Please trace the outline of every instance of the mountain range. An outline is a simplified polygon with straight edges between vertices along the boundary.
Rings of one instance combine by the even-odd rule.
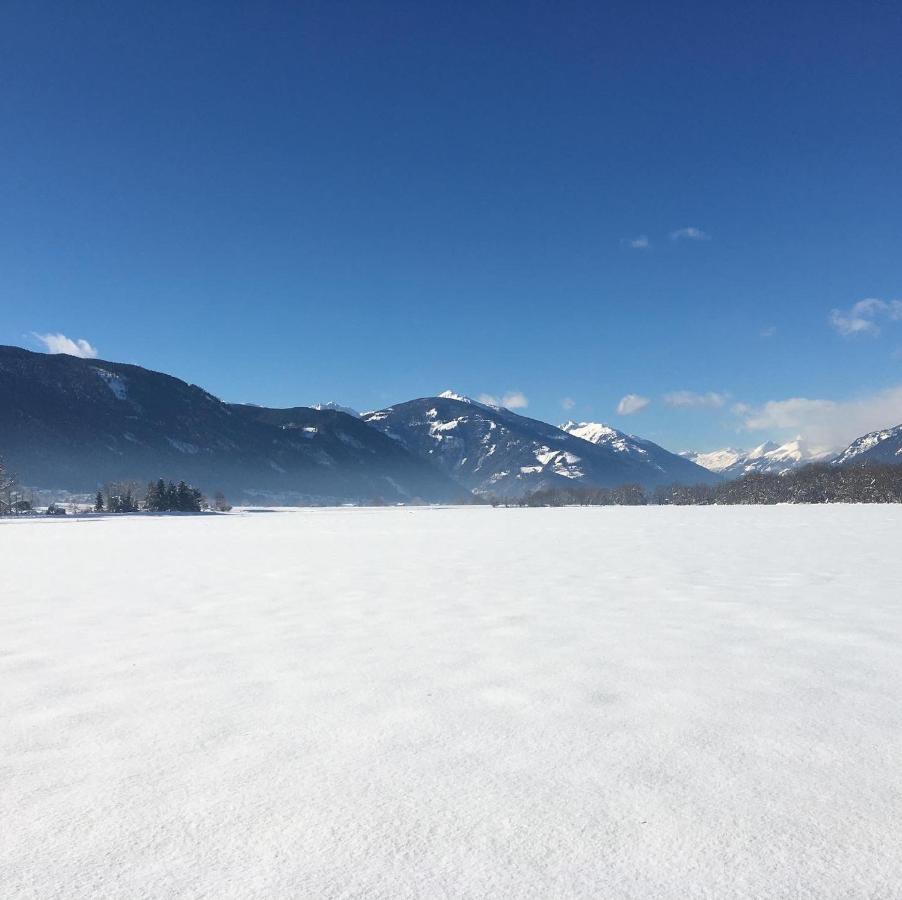
[[[780,472],[825,456],[797,441],[782,445],[765,444],[751,451],[728,450],[682,455],[600,423],[568,421],[559,427],[448,391],[360,415],[336,403],[280,409],[223,402],[201,388],[165,374],[127,364],[0,346],[0,453],[26,486],[88,492],[111,480],[187,479],[205,491],[224,490],[234,502],[279,504],[364,502],[378,498],[388,502],[451,502],[465,500],[473,494],[515,497],[540,489],[562,486],[613,487],[632,482],[647,488],[669,484],[711,484],[749,472]],[[901,426],[861,437],[832,462],[902,461]]]
[[[455,501],[468,493],[427,461],[418,458],[356,417],[337,411],[306,408],[278,410],[222,402],[204,390],[167,375],[131,365],[63,355],[39,354],[13,347],[0,347],[0,452],[23,483],[32,487],[89,491],[108,481],[125,480],[147,481],[159,477],[188,480],[209,493],[219,488],[241,502],[287,503],[360,501],[380,497],[387,501]]]
[[[772,442],[766,442],[750,450],[727,448],[706,453],[682,452],[682,456],[709,470],[720,474],[728,479],[737,478],[749,473],[783,474],[805,464],[829,460],[834,455],[829,451],[811,447],[800,438],[783,444]]]
[[[647,487],[672,483],[714,483],[719,476],[649,442],[627,436],[610,428],[611,438],[589,440],[567,429],[581,427],[572,422],[561,428],[511,412],[505,408],[484,404],[447,390],[438,396],[416,399],[362,415],[362,420],[400,443],[414,455],[433,461],[442,471],[472,492],[507,497],[519,496],[538,489],[577,484],[600,487],[614,487],[627,483],[637,483]]]

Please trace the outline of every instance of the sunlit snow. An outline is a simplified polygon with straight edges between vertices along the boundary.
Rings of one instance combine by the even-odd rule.
[[[0,849],[0,897],[78,900],[101,897],[620,898],[894,897],[902,881],[902,557],[898,552],[902,507],[876,506],[527,509],[331,509],[192,516],[0,521],[4,584],[0,597],[0,795],[5,820]]]

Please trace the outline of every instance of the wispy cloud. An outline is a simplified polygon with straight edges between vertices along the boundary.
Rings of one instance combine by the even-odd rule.
[[[777,331],[777,327],[772,325],[764,328],[760,331],[760,337],[765,339],[770,338],[776,335]]]
[[[478,401],[484,404],[493,406],[502,407],[512,410],[527,408],[529,400],[521,391],[509,391],[500,396],[483,393],[478,396]]]
[[[49,333],[43,334],[33,333],[33,337],[44,344],[47,352],[53,354],[66,354],[83,358],[94,358],[98,357],[98,351],[86,340],[82,338],[74,340],[60,333]]]
[[[683,240],[705,241],[710,240],[710,236],[705,232],[698,228],[693,226],[688,226],[670,232],[670,239],[674,241]]]
[[[566,397],[561,400],[561,407],[566,411],[570,410],[575,406],[575,402],[571,397]]]
[[[880,321],[895,321],[902,320],[902,301],[896,300],[887,302],[876,298],[868,298],[857,302],[847,310],[833,309],[830,314],[829,321],[832,327],[843,336],[866,335],[877,335],[880,331]]]
[[[882,428],[902,424],[902,384],[875,393],[848,400],[812,399],[801,397],[770,401],[759,406],[738,404],[732,408],[743,419],[742,427],[749,431],[789,430],[799,433],[812,444],[833,448],[843,447],[862,434]]]
[[[717,392],[697,393],[685,390],[672,392],[664,395],[663,400],[668,406],[676,408],[722,408],[728,399],[726,394]]]
[[[617,413],[621,415],[632,415],[642,410],[650,404],[650,399],[633,393],[624,396],[619,402],[617,408]]]
[[[645,235],[640,235],[637,237],[632,239],[628,239],[624,242],[629,248],[641,250],[650,248],[650,243],[649,238]]]

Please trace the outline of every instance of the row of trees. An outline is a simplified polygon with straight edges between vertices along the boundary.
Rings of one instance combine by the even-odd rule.
[[[164,483],[162,478],[156,482],[152,482],[148,485],[144,503],[147,510],[157,512],[198,512],[202,510],[203,497],[199,489],[189,486],[185,481],[179,481],[177,485],[172,482]]]
[[[131,484],[117,484],[106,486],[106,495],[104,503],[104,492],[98,490],[95,501],[94,512],[127,513],[137,512],[139,508],[137,497]]]
[[[645,490],[639,484],[627,484],[614,488],[602,488],[571,486],[541,489],[524,496],[512,499],[489,498],[489,502],[495,507],[500,505],[526,507],[582,505],[587,506],[630,506],[645,505],[650,502]]]
[[[202,494],[200,490],[182,481],[175,483],[159,479],[148,484],[146,490],[142,490],[139,483],[131,481],[107,483],[103,489],[97,491],[93,506],[95,512],[115,513],[133,513],[142,509],[155,512],[198,512],[210,508],[220,511],[227,511],[232,508],[221,491],[216,491],[211,504]],[[0,515],[11,515],[31,512],[34,504],[19,487],[17,481],[0,456]],[[53,515],[66,515],[66,505],[54,502],[48,506],[47,513]],[[73,499],[68,505],[70,512],[77,512],[85,507]]]
[[[97,492],[93,508],[95,512],[120,513],[132,513],[142,509],[153,512],[199,512],[211,506],[199,490],[182,480],[176,483],[159,479],[149,483],[143,493],[143,499],[139,499],[140,488],[135,482],[112,482]],[[225,512],[231,508],[221,492],[217,492],[214,497],[212,508]]]
[[[902,503],[902,465],[875,464],[856,466],[833,466],[826,464],[812,464],[782,475],[750,473],[741,478],[716,485],[677,485],[663,486],[649,492],[638,485],[626,485],[612,489],[571,486],[539,490],[517,501],[492,499],[492,504],[529,506],[606,505],[741,505],[791,503]]]

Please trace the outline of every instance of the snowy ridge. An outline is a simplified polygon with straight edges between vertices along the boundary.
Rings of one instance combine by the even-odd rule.
[[[620,453],[647,455],[646,442],[625,433],[603,423],[569,421],[560,426],[563,431],[597,445],[605,445]]]
[[[334,411],[341,412],[356,418],[360,418],[360,413],[352,408],[339,404],[334,401],[328,401],[330,402],[313,404],[311,408],[320,411]]]
[[[730,478],[737,478],[750,473],[784,474],[803,465],[826,460],[831,456],[831,452],[822,448],[814,448],[798,437],[797,439],[781,444],[768,441],[750,450],[726,448],[705,453],[685,451],[682,455],[701,466]]]
[[[445,390],[438,395],[439,398],[444,399],[450,399],[469,404],[474,404],[474,401],[470,398],[459,394],[451,390]]]
[[[839,465],[862,462],[887,462],[891,463],[902,462],[902,424],[891,428],[871,432],[857,439],[836,457],[833,462]]]

